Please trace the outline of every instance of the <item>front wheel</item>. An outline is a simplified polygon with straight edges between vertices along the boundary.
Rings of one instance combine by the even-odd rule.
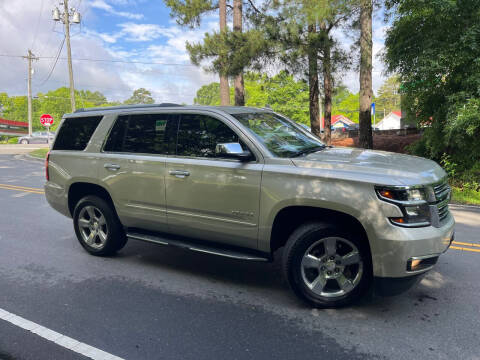
[[[301,226],[289,237],[284,253],[283,266],[285,275],[290,286],[297,296],[316,307],[339,307],[351,304],[361,298],[370,287],[372,279],[372,269],[370,253],[366,239],[360,234],[350,233],[330,224],[316,223],[309,223]]]
[[[73,215],[74,227],[78,240],[85,250],[87,250],[90,254],[100,256],[112,255],[125,246],[127,239],[122,226],[116,214],[110,205],[104,200],[96,196],[86,196],[79,201],[76,206]]]
[[[24,139],[22,141],[21,139],[21,144],[25,144],[23,145],[28,144],[29,144],[28,140]]]

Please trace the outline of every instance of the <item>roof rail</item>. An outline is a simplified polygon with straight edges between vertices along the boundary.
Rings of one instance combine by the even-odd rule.
[[[85,108],[81,108],[76,110],[75,113],[83,112],[98,111],[114,110],[133,109],[149,108],[164,107],[176,107],[183,106],[178,104],[172,103],[162,103],[160,104],[144,104],[126,105],[99,107]]]

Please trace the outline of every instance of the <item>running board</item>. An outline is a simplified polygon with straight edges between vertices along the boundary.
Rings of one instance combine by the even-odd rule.
[[[216,255],[235,259],[252,261],[265,262],[271,261],[271,258],[265,255],[253,254],[249,252],[236,249],[230,249],[214,246],[214,245],[199,243],[183,239],[182,240],[164,237],[158,235],[139,233],[141,232],[127,232],[127,237],[130,239],[138,240],[161,245],[172,246],[192,251],[203,253]]]

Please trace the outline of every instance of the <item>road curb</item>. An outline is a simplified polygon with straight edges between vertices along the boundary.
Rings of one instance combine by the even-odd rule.
[[[32,156],[29,154],[23,154],[24,157],[34,160],[43,162],[44,160],[45,162],[45,159]]]
[[[480,211],[480,206],[476,205],[469,205],[461,204],[451,203],[450,202],[449,207],[453,208],[457,207],[458,208],[463,208],[467,209],[476,210]]]

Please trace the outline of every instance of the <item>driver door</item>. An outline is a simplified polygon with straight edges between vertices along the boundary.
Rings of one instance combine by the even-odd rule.
[[[223,158],[215,154],[216,145],[220,143],[242,142],[235,130],[220,119],[208,115],[192,114],[180,114],[177,136],[176,155],[166,158],[166,198],[168,223],[170,231],[176,234],[250,248],[257,248],[260,188],[263,165],[257,158],[247,162],[231,159]]]

